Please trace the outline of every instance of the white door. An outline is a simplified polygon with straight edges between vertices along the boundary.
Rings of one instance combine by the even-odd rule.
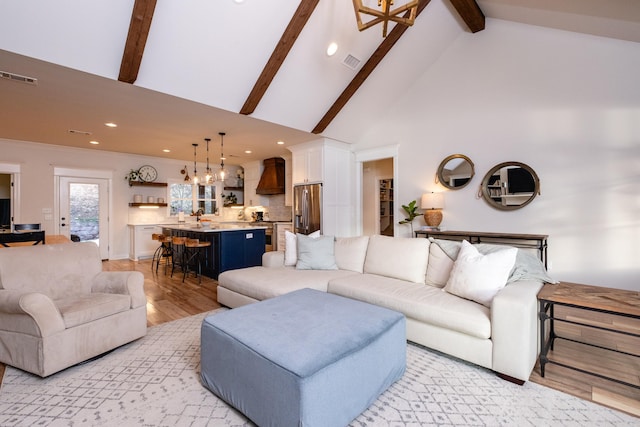
[[[109,209],[109,202],[108,193],[109,183],[108,179],[72,177],[61,176],[59,180],[59,216],[58,221],[59,233],[73,240],[88,241],[93,241],[97,243],[100,249],[101,259],[108,259],[109,255],[108,241],[109,231],[108,215]]]

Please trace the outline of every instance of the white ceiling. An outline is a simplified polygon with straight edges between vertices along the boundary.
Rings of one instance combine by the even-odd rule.
[[[0,70],[38,78],[37,86],[0,79],[0,138],[14,139],[188,160],[193,160],[192,142],[202,144],[205,137],[212,138],[212,161],[219,152],[219,131],[225,131],[225,162],[233,165],[286,153],[286,147],[320,137],[309,133],[357,72],[341,64],[347,53],[365,61],[382,40],[380,26],[358,33],[350,0],[321,0],[254,113],[250,116],[237,115],[299,3],[288,0],[246,0],[241,5],[231,0],[206,0],[158,1],[138,77],[134,85],[117,81],[134,0],[109,0],[50,2],[39,0],[25,0],[5,4],[0,19]],[[321,136],[354,143],[386,105],[393,104],[462,32],[468,31],[447,0],[433,0]],[[640,42],[640,2],[636,0],[477,0],[487,17]],[[331,40],[339,42],[339,52],[332,58],[323,53]],[[69,129],[91,132],[90,136],[68,133]],[[119,124],[114,130],[103,125],[110,121]],[[100,141],[98,146],[87,145],[90,139]],[[284,147],[274,144],[279,140],[285,141]]]

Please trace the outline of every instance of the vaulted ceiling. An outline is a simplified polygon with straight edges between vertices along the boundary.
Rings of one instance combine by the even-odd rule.
[[[188,0],[158,3],[154,0],[46,2],[27,0],[4,6],[0,21],[0,70],[38,79],[36,86],[0,78],[0,137],[88,148],[89,139],[101,142],[96,149],[192,160],[192,144],[210,136],[215,144],[218,131],[226,131],[225,150],[230,165],[281,154],[291,145],[324,136],[348,142],[357,141],[360,134],[388,105],[392,105],[461,33],[476,32],[491,24],[484,16],[640,42],[640,8],[634,0],[422,0],[414,27],[394,26],[387,38],[382,38],[380,25],[358,33],[351,0],[280,0],[235,2],[231,0]],[[339,44],[338,53],[330,58],[324,51],[331,40]],[[104,127],[106,121],[119,124],[115,129]],[[284,146],[274,144],[279,140],[286,142]]]

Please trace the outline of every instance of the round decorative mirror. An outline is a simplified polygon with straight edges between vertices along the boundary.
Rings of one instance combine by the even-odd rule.
[[[540,184],[538,176],[533,169],[524,163],[516,162],[504,162],[493,167],[484,177],[481,186],[481,195],[489,205],[497,209],[504,210],[513,210],[521,208],[530,203],[540,192]]]
[[[437,181],[447,188],[452,189],[459,189],[465,187],[471,180],[475,173],[473,163],[467,156],[460,154],[454,154],[445,158],[440,164],[437,171]]]

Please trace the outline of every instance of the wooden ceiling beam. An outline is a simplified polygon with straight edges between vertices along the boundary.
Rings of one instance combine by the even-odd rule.
[[[247,115],[252,114],[266,92],[273,79],[280,68],[305,25],[319,2],[319,0],[302,0],[295,13],[284,32],[244,104],[239,114]]]
[[[409,27],[402,25],[396,24],[393,29],[378,47],[334,103],[325,114],[312,131],[315,135],[324,131],[346,104],[364,82],[389,52],[395,44]],[[416,18],[426,7],[431,0],[421,0],[417,11]],[[409,12],[407,12],[404,17],[408,17]]]
[[[485,29],[485,16],[475,0],[450,0],[450,1],[471,32],[475,33]]]
[[[137,78],[153,16],[156,4],[156,0],[135,0],[128,34],[122,59],[118,80],[124,82],[133,84]]]

